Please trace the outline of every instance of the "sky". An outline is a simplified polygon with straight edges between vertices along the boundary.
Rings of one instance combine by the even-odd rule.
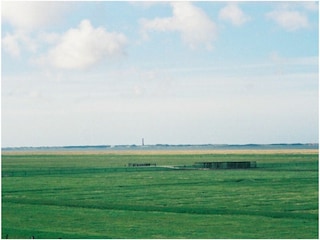
[[[319,9],[318,2],[226,2],[222,1],[190,2],[141,2],[137,1],[97,2],[76,1],[24,2],[1,1],[2,6],[1,17],[1,147],[41,146],[141,144],[141,138],[147,144],[225,144],[318,143],[319,131]]]

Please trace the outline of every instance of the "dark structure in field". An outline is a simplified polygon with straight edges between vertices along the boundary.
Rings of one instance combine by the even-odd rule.
[[[156,164],[154,163],[128,163],[128,166],[131,167],[147,167],[156,166]]]
[[[199,162],[195,163],[195,166],[200,168],[215,169],[241,169],[256,168],[256,162],[245,161],[243,162]]]

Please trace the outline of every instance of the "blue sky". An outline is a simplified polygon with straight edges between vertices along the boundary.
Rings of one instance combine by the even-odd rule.
[[[43,146],[117,144],[141,144],[141,138],[145,138],[145,144],[165,143],[170,144],[222,144],[318,142],[318,81],[319,75],[318,61],[319,7],[317,2],[106,2],[4,2],[2,4],[2,48],[2,146]]]

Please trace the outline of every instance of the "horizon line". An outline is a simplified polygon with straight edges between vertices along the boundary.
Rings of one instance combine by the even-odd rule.
[[[235,144],[231,144],[221,143],[213,144],[215,143],[195,144],[182,143],[180,144],[169,144],[165,143],[149,144],[143,144],[145,145],[137,144],[106,144],[84,145],[58,145],[52,146],[54,145],[42,146],[17,146],[1,147],[1,150],[10,149],[27,148],[92,148],[105,147],[109,148],[120,147],[139,147],[144,148],[142,147],[157,146],[161,146],[165,147],[168,146],[177,147],[182,146],[180,147],[191,146],[244,146],[267,146],[288,145],[309,145],[313,146],[315,145],[319,145],[319,143],[317,142],[312,142],[302,143],[296,142],[294,143],[255,143]]]

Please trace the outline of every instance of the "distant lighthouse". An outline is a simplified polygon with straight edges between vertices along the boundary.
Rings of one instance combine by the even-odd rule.
[[[144,138],[142,138],[142,146],[144,146]]]

